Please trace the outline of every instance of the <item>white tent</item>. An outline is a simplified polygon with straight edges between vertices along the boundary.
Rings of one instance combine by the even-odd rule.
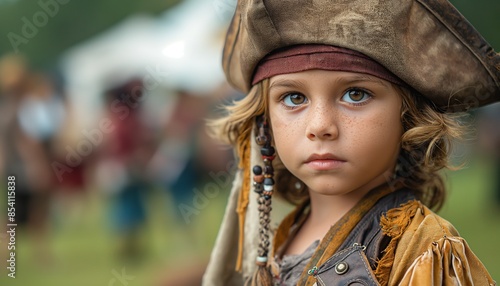
[[[95,37],[69,50],[62,56],[61,63],[62,71],[67,80],[67,89],[71,102],[78,106],[77,115],[84,125],[94,124],[88,115],[102,108],[101,97],[104,90],[133,77],[138,77],[157,84],[150,84],[147,90],[149,98],[145,104],[152,107],[168,104],[168,90],[185,89],[199,94],[214,88],[224,81],[221,65],[221,54],[224,36],[231,15],[236,4],[234,0],[186,0],[157,18],[146,15],[133,15],[115,26]]]

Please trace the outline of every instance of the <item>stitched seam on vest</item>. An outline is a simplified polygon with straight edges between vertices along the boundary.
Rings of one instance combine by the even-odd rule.
[[[366,272],[370,274],[368,277],[374,284],[379,284],[374,280],[373,276],[374,274],[370,267],[366,264],[367,260],[364,256],[363,258],[362,252],[360,250],[357,254],[359,255],[365,267]]]
[[[325,285],[326,286],[325,282],[318,276],[315,276],[315,277],[317,281],[318,282],[322,285]]]

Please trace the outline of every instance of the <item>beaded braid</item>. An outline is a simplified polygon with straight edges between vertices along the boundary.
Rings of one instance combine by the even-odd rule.
[[[264,168],[258,165],[254,166],[252,170],[254,175],[253,179],[254,191],[259,195],[258,199],[259,221],[260,222],[259,235],[260,242],[258,247],[256,263],[258,268],[251,280],[247,281],[246,285],[272,285],[272,276],[268,267],[268,257],[270,241],[269,238],[270,213],[272,209],[271,202],[275,182],[273,178],[274,172],[272,162],[275,157],[275,149],[271,145],[272,140],[268,124],[264,116],[259,116],[257,119],[258,134],[256,138],[256,142],[261,148],[261,153],[264,165]]]

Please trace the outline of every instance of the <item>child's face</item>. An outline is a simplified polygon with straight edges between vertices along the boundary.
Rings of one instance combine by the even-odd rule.
[[[309,191],[325,195],[354,195],[360,196],[389,179],[394,169],[400,149],[400,141],[403,130],[400,118],[401,112],[401,97],[390,83],[376,77],[358,73],[316,70],[275,76],[270,79],[269,114],[277,152],[286,168],[309,187]]]

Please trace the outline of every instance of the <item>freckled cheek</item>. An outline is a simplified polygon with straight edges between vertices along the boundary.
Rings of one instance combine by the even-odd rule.
[[[343,127],[346,133],[350,138],[350,143],[348,148],[360,155],[364,154],[367,156],[371,156],[370,154],[381,152],[386,154],[396,152],[399,145],[402,132],[401,124],[398,117],[394,116],[387,116],[387,114],[379,114],[379,115],[359,120],[346,121],[348,124]]]
[[[294,127],[292,124],[276,124],[272,126],[274,138],[275,141],[278,141],[278,143],[282,143],[281,142],[292,138],[295,134]]]
[[[278,154],[281,152],[290,152],[290,150],[296,148],[296,143],[299,138],[301,130],[299,126],[293,120],[279,117],[271,117],[271,125],[272,127],[274,144],[277,149]]]

